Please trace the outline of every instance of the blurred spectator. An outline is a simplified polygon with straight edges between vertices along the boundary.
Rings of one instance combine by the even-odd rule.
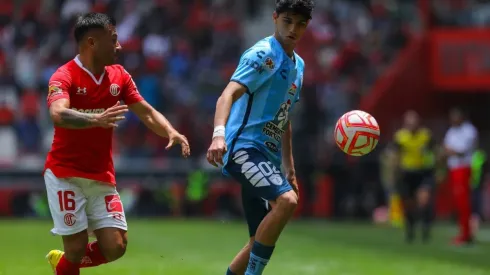
[[[473,242],[473,236],[470,225],[471,211],[471,204],[470,200],[471,192],[471,167],[473,154],[477,148],[478,136],[478,132],[471,122],[469,122],[461,110],[457,109],[453,109],[450,113],[451,126],[447,132],[444,140],[445,154],[447,157],[447,165],[449,169],[449,176],[450,182],[458,217],[459,227],[459,235],[453,239],[453,244],[458,245]]]
[[[271,5],[261,1],[249,1],[245,4],[234,0],[211,1],[207,0],[95,0],[61,0],[57,1],[26,1],[19,3],[20,17],[13,18],[15,6],[9,1],[0,1],[0,117],[4,142],[11,151],[4,150],[1,154],[11,162],[19,149],[19,157],[36,155],[41,159],[51,143],[52,129],[47,114],[45,99],[47,81],[55,70],[75,55],[76,47],[72,33],[73,20],[77,14],[92,11],[105,12],[115,17],[118,23],[118,35],[124,50],[119,62],[133,75],[141,93],[151,104],[164,113],[186,134],[193,145],[193,156],[201,157],[206,151],[211,131],[216,100],[228,81],[244,48],[246,21],[251,20],[270,20],[271,15],[258,12]],[[406,16],[412,4],[391,5],[382,1],[360,1],[332,0],[319,3],[313,20],[297,50],[305,59],[307,67],[302,98],[305,106],[299,110],[296,132],[301,133],[301,139],[316,140],[307,146],[299,144],[300,153],[328,149],[330,135],[324,135],[342,113],[353,107],[407,42],[416,16]],[[133,115],[129,114],[117,133],[116,150],[119,157],[152,157],[173,156],[173,152],[162,154],[165,143],[148,132]],[[306,153],[299,156],[306,170],[318,169],[318,161],[307,157]],[[243,13],[241,8],[247,9],[250,13]]]

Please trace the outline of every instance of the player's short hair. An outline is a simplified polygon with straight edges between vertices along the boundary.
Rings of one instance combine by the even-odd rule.
[[[313,0],[276,0],[276,6],[275,11],[278,15],[282,13],[289,12],[295,13],[303,16],[308,19],[312,19],[312,14],[315,4]]]
[[[91,12],[93,13],[89,13],[81,15],[77,18],[74,29],[74,36],[78,44],[81,41],[87,32],[93,29],[103,29],[111,25],[116,27],[116,20],[111,17],[105,14],[101,13],[95,13]]]

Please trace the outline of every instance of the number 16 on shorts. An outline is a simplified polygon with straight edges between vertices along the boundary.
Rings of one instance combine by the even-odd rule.
[[[59,201],[60,211],[74,211],[76,207],[76,203],[74,199],[75,197],[75,192],[74,192],[70,190],[61,190],[57,192]]]
[[[76,203],[74,199],[75,197],[75,192],[74,192],[70,190],[61,190],[57,192],[58,196],[60,210],[61,212],[68,211],[75,211],[76,207]],[[70,213],[66,213],[64,216],[64,223],[68,226],[73,226],[76,222],[76,217],[74,214]]]

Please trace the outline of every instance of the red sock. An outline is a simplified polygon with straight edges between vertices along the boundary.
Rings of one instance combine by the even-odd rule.
[[[80,267],[81,268],[94,267],[103,264],[107,263],[107,261],[104,256],[103,256],[96,240],[93,242],[88,244],[86,248],[86,253],[81,262]]]
[[[56,274],[59,275],[80,275],[79,264],[77,263],[73,263],[67,260],[64,255],[63,255],[56,267]]]

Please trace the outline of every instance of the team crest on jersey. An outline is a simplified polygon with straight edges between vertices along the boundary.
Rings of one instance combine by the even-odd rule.
[[[111,84],[110,89],[110,91],[111,95],[116,96],[118,96],[120,93],[120,89],[119,85],[115,84]]]
[[[291,107],[291,101],[289,98],[286,102],[282,103],[280,107],[273,120],[266,123],[266,124],[262,131],[266,136],[273,138],[278,141],[281,141],[283,135],[285,131],[285,127],[289,119],[289,111]]]
[[[265,67],[266,67],[271,70],[273,70],[275,67],[275,65],[273,61],[270,57],[267,57],[265,61],[264,62]]]
[[[288,91],[288,94],[292,96],[296,96],[295,95],[297,91],[297,87],[295,83],[292,83],[292,85]]]

